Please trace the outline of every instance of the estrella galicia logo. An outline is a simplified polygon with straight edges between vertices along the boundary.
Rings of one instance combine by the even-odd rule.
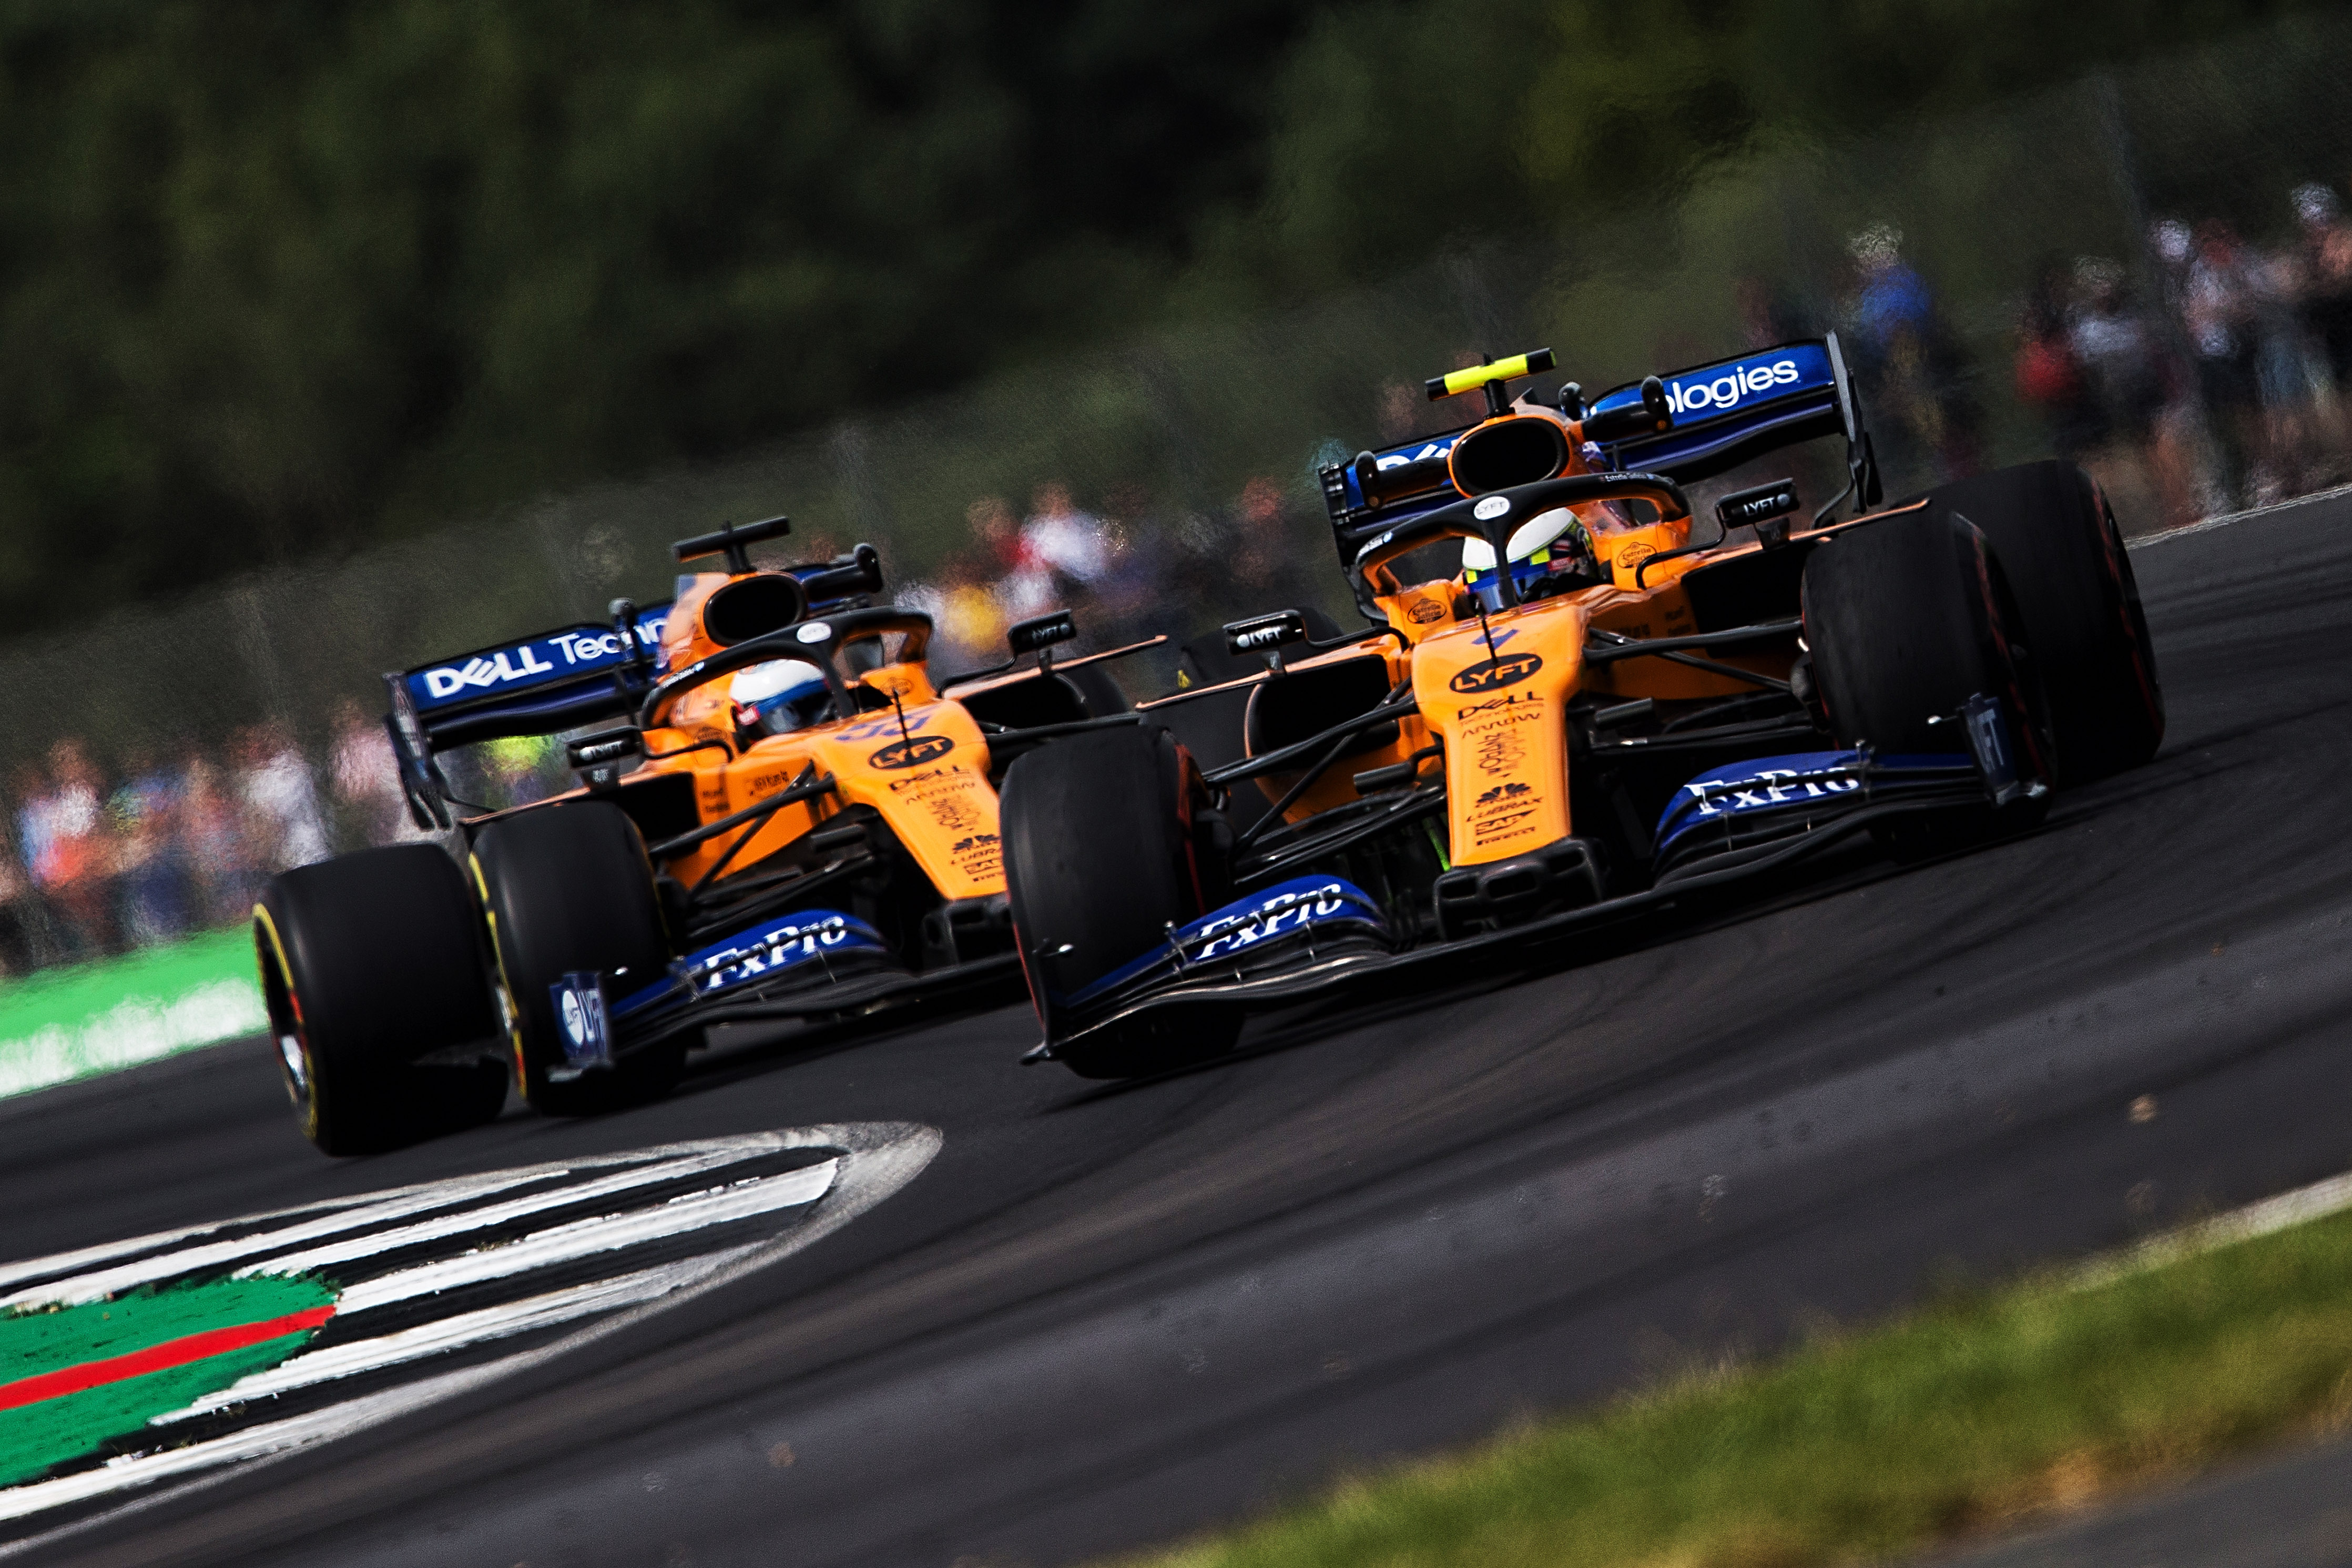
[[[1448,683],[1455,693],[1476,695],[1501,689],[1526,680],[1542,668],[1543,661],[1538,655],[1529,652],[1499,657],[1468,666],[1456,673]]]
[[[934,762],[953,751],[955,743],[952,738],[943,734],[904,739],[884,746],[870,753],[867,759],[869,765],[881,770],[903,769]]]

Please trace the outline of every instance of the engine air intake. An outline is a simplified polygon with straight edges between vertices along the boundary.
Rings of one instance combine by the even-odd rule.
[[[1450,468],[1454,486],[1464,496],[1474,496],[1558,477],[1567,467],[1570,452],[1561,426],[1547,418],[1526,416],[1490,422],[1463,436],[1451,449]]]

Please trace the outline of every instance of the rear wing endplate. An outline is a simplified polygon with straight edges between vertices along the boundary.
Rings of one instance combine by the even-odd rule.
[[[434,754],[461,745],[514,736],[551,734],[634,710],[664,668],[660,644],[670,605],[666,602],[635,610],[632,627],[583,623],[491,646],[384,677],[392,708],[386,719],[404,791],[420,827],[448,826],[446,784]]]

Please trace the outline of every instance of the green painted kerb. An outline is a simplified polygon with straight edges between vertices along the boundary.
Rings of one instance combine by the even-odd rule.
[[[200,936],[112,960],[0,979],[0,1096],[20,1093],[148,1061],[173,1052],[260,1031],[266,1026],[250,934],[243,928]]]
[[[336,1292],[325,1283],[305,1278],[216,1280],[160,1291],[133,1293],[114,1300],[0,1317],[0,1386],[81,1364],[130,1354],[205,1331],[271,1321],[333,1303]],[[285,1360],[311,1337],[310,1330],[205,1359],[0,1412],[0,1487],[32,1479],[55,1465],[92,1453],[110,1439],[140,1433],[151,1420]]]

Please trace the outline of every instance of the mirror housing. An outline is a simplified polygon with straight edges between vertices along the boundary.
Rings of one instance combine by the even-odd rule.
[[[1222,630],[1229,652],[1238,657],[1259,653],[1265,658],[1268,669],[1277,675],[1285,672],[1280,650],[1283,647],[1307,641],[1307,631],[1303,614],[1293,607],[1227,623]]]
[[[578,736],[565,744],[568,765],[583,775],[583,782],[592,793],[601,793],[615,788],[629,757],[642,758],[645,752],[643,731],[635,726],[625,726]]]
[[[1015,658],[1025,653],[1038,652],[1042,661],[1052,646],[1074,639],[1077,635],[1072,612],[1063,609],[1018,622],[1009,628],[1007,637],[1009,647]]]
[[[1719,525],[1727,531],[1735,526],[1752,525],[1761,544],[1769,550],[1787,544],[1790,529],[1788,518],[1797,510],[1798,500],[1794,479],[1782,479],[1738,491],[1718,500],[1715,510]]]

